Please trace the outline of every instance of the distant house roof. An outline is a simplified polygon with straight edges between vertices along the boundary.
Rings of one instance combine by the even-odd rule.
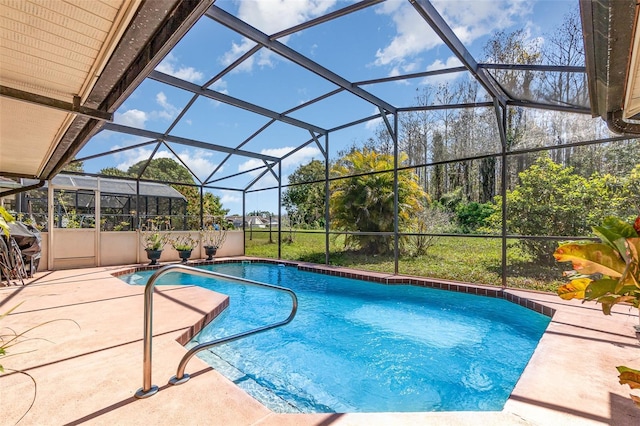
[[[52,178],[52,183],[56,186],[60,186],[81,189],[98,189],[98,177],[60,174]],[[115,178],[110,178],[100,177],[100,191],[105,193],[129,195],[136,195],[136,182],[134,181]],[[140,196],[147,196],[186,199],[183,195],[172,187],[164,184],[151,182],[140,182]],[[24,185],[34,184],[37,180],[24,179]]]

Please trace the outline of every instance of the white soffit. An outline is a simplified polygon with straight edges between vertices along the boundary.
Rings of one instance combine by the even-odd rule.
[[[631,50],[629,67],[623,111],[623,118],[628,119],[632,118],[638,114],[640,114],[640,30],[637,15],[636,17],[633,40]]]
[[[141,0],[0,0],[0,86],[6,87],[72,104],[76,96],[80,98],[80,106],[84,102],[140,4]],[[75,115],[55,109],[6,97],[0,97],[0,170],[8,174],[29,175],[38,176]]]

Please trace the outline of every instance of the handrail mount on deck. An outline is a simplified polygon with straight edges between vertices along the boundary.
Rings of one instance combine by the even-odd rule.
[[[135,394],[135,398],[145,398],[153,395],[158,392],[158,387],[151,384],[152,360],[152,326],[153,292],[156,281],[162,276],[170,272],[177,272],[206,277],[212,277],[242,284],[282,291],[288,293],[292,299],[292,309],[290,315],[284,320],[279,322],[208,342],[202,343],[190,349],[180,362],[175,376],[170,379],[170,384],[180,384],[185,382],[191,377],[184,373],[187,362],[198,352],[216,345],[232,341],[288,324],[296,315],[298,303],[296,295],[292,290],[282,287],[259,282],[178,264],[173,264],[161,268],[151,276],[145,287],[144,300],[143,368],[143,386]]]

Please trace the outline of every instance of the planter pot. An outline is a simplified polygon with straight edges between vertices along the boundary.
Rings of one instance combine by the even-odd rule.
[[[217,247],[213,246],[205,246],[205,252],[208,257],[207,256],[206,260],[212,260],[215,255],[217,251]]]
[[[159,260],[161,256],[162,250],[158,250],[146,249],[145,250],[147,254],[147,258],[152,261],[148,264],[150,265],[157,265]]]
[[[179,257],[182,259],[182,263],[186,263],[190,257],[192,252],[192,249],[188,250],[178,250]]]

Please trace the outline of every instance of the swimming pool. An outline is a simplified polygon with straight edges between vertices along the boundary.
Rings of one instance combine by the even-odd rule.
[[[199,353],[200,357],[272,410],[278,412],[486,411],[501,410],[551,319],[506,300],[414,286],[380,284],[302,271],[295,268],[262,263],[204,265],[205,269],[290,288],[296,292],[299,302],[298,314],[292,322],[284,327],[213,348]],[[230,296],[230,307],[196,336],[191,345],[244,331],[284,319],[290,313],[291,301],[287,294],[177,273],[169,273],[158,284],[195,284]],[[145,284],[153,270],[120,277],[131,284]]]

